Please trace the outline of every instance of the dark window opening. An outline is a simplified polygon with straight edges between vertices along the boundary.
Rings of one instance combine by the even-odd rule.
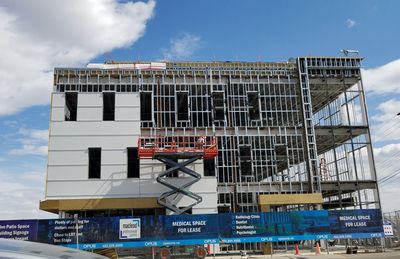
[[[140,95],[140,117],[141,121],[151,121],[152,119],[152,94],[149,92],[141,92]]]
[[[215,163],[214,159],[206,159],[208,160],[204,160],[204,176],[215,176]]]
[[[130,178],[139,178],[140,176],[140,161],[138,157],[138,148],[127,148],[127,177]]]
[[[247,175],[252,175],[252,171],[251,162],[247,161],[245,162],[241,162],[241,172],[242,176]]]
[[[77,109],[78,93],[74,92],[67,92],[69,93],[65,93],[65,121],[76,121],[77,119]]]
[[[178,92],[177,95],[177,104],[178,120],[188,120],[189,118],[188,93],[186,92]]]
[[[278,172],[280,172],[288,168],[289,167],[288,160],[288,153],[287,146],[284,144],[276,144],[275,147],[275,151],[276,163]],[[282,177],[282,182],[283,180],[283,175]]]
[[[89,153],[88,151],[89,157],[89,178],[101,179],[101,148],[89,148]]]
[[[212,95],[213,100],[214,114],[214,119],[217,120],[224,120],[224,96],[223,92],[214,92]]]
[[[251,146],[249,145],[245,145],[243,146],[239,146],[239,154],[241,159],[244,160],[251,160]]]
[[[176,171],[170,174],[166,176],[168,177],[179,177],[178,172],[179,171]],[[166,170],[170,169],[171,167],[171,166],[167,164],[166,166]],[[172,160],[177,163],[178,163],[178,159],[170,159]]]
[[[259,102],[258,93],[256,92],[249,92],[247,93],[248,97],[248,101],[249,113],[250,120],[258,120],[260,119]]]
[[[241,169],[241,175],[252,175],[252,171],[251,152],[251,146],[249,145],[245,145],[247,146],[239,146],[240,165]]]
[[[115,118],[115,93],[103,93],[103,120],[106,121],[113,121]]]
[[[282,156],[286,157],[287,155],[287,146],[284,144],[276,144],[275,147],[275,151],[277,156]]]
[[[215,120],[224,120],[224,110],[215,110],[214,117]]]

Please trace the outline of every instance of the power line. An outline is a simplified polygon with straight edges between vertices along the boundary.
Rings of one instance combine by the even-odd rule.
[[[382,184],[386,182],[396,176],[400,174],[400,170],[398,170],[396,171],[390,175],[387,176],[382,179],[378,180],[378,183]]]
[[[396,122],[390,127],[385,130],[381,133],[380,132],[380,137],[377,138],[373,140],[373,142],[377,142],[383,140],[384,138],[385,137],[394,132],[393,130],[398,129],[393,127],[398,126],[396,125],[400,124],[400,121],[398,121]],[[392,131],[386,134],[383,133],[387,132],[389,130],[390,130],[393,129]],[[383,134],[385,135],[382,135]]]

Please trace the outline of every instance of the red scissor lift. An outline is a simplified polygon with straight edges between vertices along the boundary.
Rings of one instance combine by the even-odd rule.
[[[162,194],[158,199],[158,203],[170,210],[175,214],[183,214],[194,206],[198,204],[202,201],[202,197],[187,190],[187,188],[200,180],[202,175],[186,167],[199,159],[214,159],[218,154],[217,138],[213,136],[149,136],[138,138],[138,155],[140,159],[156,159],[167,165],[169,169],[160,173],[157,178],[157,182],[167,187],[172,190]],[[193,203],[183,208],[177,207],[174,201],[179,194],[187,196],[193,199]],[[190,181],[172,181],[170,177],[177,176],[178,170],[193,179]]]

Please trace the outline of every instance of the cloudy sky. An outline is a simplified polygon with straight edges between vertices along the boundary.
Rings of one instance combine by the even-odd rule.
[[[0,219],[17,218],[42,218],[54,216],[38,210],[38,201],[44,197],[44,178],[46,166],[50,92],[52,88],[53,67],[85,66],[88,62],[103,62],[107,60],[207,60],[284,61],[292,57],[308,55],[340,55],[339,49],[357,49],[365,59],[363,73],[373,137],[377,170],[380,179],[400,171],[400,116],[396,116],[400,111],[400,66],[399,1],[360,0],[346,1],[278,1],[252,1],[246,5],[243,1],[220,0],[188,1],[183,0],[155,1],[79,0],[64,1],[56,0],[2,0],[0,5],[0,209]],[[400,190],[400,173],[382,184],[381,191],[384,212],[400,209],[400,199],[393,199]]]

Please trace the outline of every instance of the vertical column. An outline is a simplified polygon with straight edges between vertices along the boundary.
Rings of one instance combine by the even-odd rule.
[[[307,64],[307,58],[298,58],[297,62],[299,77],[299,83],[301,100],[303,129],[304,149],[306,161],[306,165],[308,176],[308,190],[310,193],[315,192],[320,192],[320,182],[318,172],[317,173],[318,168],[317,151],[316,147],[315,132],[313,124],[313,117],[311,98],[310,88],[309,84]]]
[[[379,189],[377,181],[378,181],[374,156],[373,152],[371,136],[368,117],[367,106],[364,89],[363,84],[362,77],[361,77],[357,85],[360,95],[360,101],[361,111],[363,118],[363,122],[367,127],[367,133],[365,137],[366,137],[367,147],[369,166],[371,173],[372,180],[376,181],[376,188],[374,191],[374,199],[376,203],[377,201],[376,207],[378,208],[382,208],[381,203]],[[367,207],[368,209],[368,204]]]

